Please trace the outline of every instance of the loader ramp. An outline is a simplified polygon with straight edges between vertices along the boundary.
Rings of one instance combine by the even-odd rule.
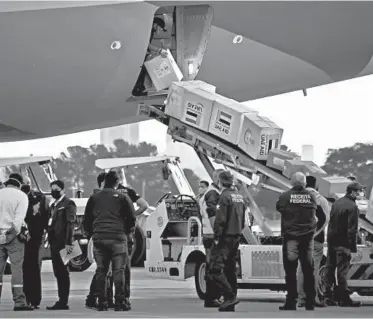
[[[275,192],[279,194],[291,188],[290,178],[294,172],[300,171],[307,175],[316,176],[320,194],[327,198],[332,198],[334,193],[344,193],[349,180],[341,177],[331,177],[313,162],[300,160],[300,155],[280,150],[283,129],[279,127],[269,119],[261,116],[257,112],[242,104],[217,94],[214,86],[200,81],[185,81],[183,82],[174,82],[170,87],[168,95],[163,105],[148,105],[142,104],[139,108],[138,113],[156,119],[168,126],[168,133],[175,141],[187,144],[195,150],[209,174],[212,175],[213,167],[210,159],[225,166],[241,184],[247,186],[240,188],[250,203],[250,210],[265,236],[273,236],[271,229],[257,204],[253,195],[264,188]],[[369,232],[373,232],[373,224],[364,218],[361,222]]]

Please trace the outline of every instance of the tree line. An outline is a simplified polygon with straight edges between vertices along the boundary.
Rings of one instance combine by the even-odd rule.
[[[130,144],[122,139],[114,141],[114,147],[107,147],[101,144],[96,144],[86,148],[79,146],[72,146],[67,148],[67,152],[62,152],[52,163],[54,171],[59,179],[64,180],[68,196],[73,196],[77,190],[83,191],[83,197],[88,197],[97,186],[96,180],[97,176],[102,170],[95,166],[95,160],[102,158],[132,157],[149,156],[155,156],[158,154],[156,146],[145,142],[135,145]],[[357,143],[352,146],[338,149],[328,149],[327,158],[325,164],[321,167],[330,175],[345,176],[354,175],[359,181],[359,182],[368,186],[366,193],[370,194],[373,184],[373,143]],[[129,167],[126,170],[126,178],[129,185],[134,188],[153,206],[166,192],[176,193],[176,189],[171,180],[165,181],[162,174],[162,167],[160,163],[152,163]],[[196,194],[198,189],[198,183],[200,179],[191,169],[184,169],[184,172],[189,182]],[[269,204],[269,197],[274,198],[274,194],[270,194],[263,190],[258,195],[258,199],[263,198],[264,203]],[[35,171],[37,180],[41,180],[45,179],[41,172]],[[274,216],[273,209],[268,209],[268,216]],[[49,189],[48,183],[44,182],[43,189]],[[280,147],[284,150],[291,151],[284,145]],[[7,173],[14,171],[15,168],[8,168]]]

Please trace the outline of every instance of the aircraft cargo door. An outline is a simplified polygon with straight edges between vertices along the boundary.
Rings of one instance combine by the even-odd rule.
[[[211,29],[213,14],[213,9],[208,5],[192,5],[188,6],[177,6],[175,18],[176,26],[176,41],[177,63],[184,75],[184,81],[194,80],[198,73],[209,39]]]

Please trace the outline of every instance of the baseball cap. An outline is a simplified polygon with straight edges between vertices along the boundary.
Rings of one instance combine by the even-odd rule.
[[[219,179],[221,183],[228,184],[233,184],[234,178],[232,174],[228,171],[224,171],[219,174]]]
[[[357,182],[352,182],[354,183],[349,184],[347,187],[346,191],[358,191],[363,190],[367,187],[366,186],[361,184]]]

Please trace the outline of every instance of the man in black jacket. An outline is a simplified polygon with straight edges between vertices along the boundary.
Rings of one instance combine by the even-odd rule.
[[[25,179],[25,183],[20,189],[28,196],[29,204],[25,220],[28,230],[28,236],[27,241],[25,244],[25,251],[23,267],[24,285],[24,292],[26,297],[27,303],[35,309],[38,309],[42,298],[41,275],[41,265],[39,257],[43,234],[44,231],[42,223],[42,218],[39,206],[44,196],[42,193],[33,191],[31,188],[31,182],[27,176]]]
[[[244,228],[245,222],[245,216],[246,206],[243,197],[233,186],[233,177],[231,173],[227,171],[223,171],[219,175],[220,182],[222,189],[216,209],[217,209],[214,227],[214,242],[212,247],[209,268],[209,275],[211,279],[220,290],[224,297],[224,303],[220,306],[219,311],[234,311],[234,306],[240,301],[236,298],[237,292],[236,261],[241,233]]]
[[[104,189],[90,197],[87,203],[84,216],[84,227],[87,233],[92,235],[94,246],[94,255],[97,266],[96,273],[96,282],[99,293],[99,302],[97,310],[102,311],[108,309],[106,291],[106,277],[111,261],[115,287],[115,311],[125,311],[129,310],[125,303],[124,272],[128,257],[127,236],[129,232],[133,231],[136,219],[133,204],[127,195],[120,193],[115,190],[119,183],[119,178],[116,172],[112,171],[106,174]]]
[[[94,275],[91,282],[89,293],[87,296],[85,303],[85,307],[89,309],[92,309],[97,307],[98,292],[96,286],[96,274],[94,274]],[[98,189],[94,189],[93,193],[95,194],[99,192],[103,189],[106,175],[106,173],[102,172],[97,177],[97,179]],[[113,298],[109,299],[108,300],[108,306],[109,308],[114,307],[114,305],[112,299]],[[87,234],[88,237],[92,234]],[[109,296],[109,291],[107,293]]]
[[[313,262],[313,238],[316,228],[316,209],[317,207],[315,195],[306,189],[306,178],[303,173],[298,172],[292,175],[291,181],[293,188],[290,190],[281,194],[276,204],[276,209],[281,215],[281,230],[283,238],[283,261],[287,293],[286,301],[284,305],[279,307],[280,310],[296,310],[297,296],[298,298],[297,287],[297,277],[296,275],[299,258],[304,276],[304,289],[306,297],[305,304],[306,310],[314,310],[315,298],[315,282]]]
[[[322,259],[324,255],[325,229],[329,221],[330,215],[330,210],[328,202],[325,197],[319,194],[316,188],[316,178],[313,176],[307,176],[306,179],[307,182],[306,189],[315,195],[316,199],[317,208],[316,212],[317,222],[317,229],[314,235],[314,239],[313,256],[314,266],[315,284],[316,294],[315,305],[318,307],[325,307],[324,301],[321,295],[318,288],[320,279],[319,272],[321,264]],[[298,307],[305,307],[305,298],[306,298],[303,287],[304,283],[304,278],[302,268],[298,266]]]
[[[65,196],[64,191],[64,183],[60,180],[56,180],[51,183],[51,194],[55,201],[51,203],[48,213],[48,240],[50,244],[51,255],[53,270],[55,276],[57,280],[58,292],[59,299],[53,306],[47,307],[47,310],[68,310],[69,308],[68,304],[70,289],[70,280],[68,266],[64,264],[60,254],[61,249],[65,249],[70,254],[73,250],[73,241],[74,227],[76,219],[76,205],[74,201]]]
[[[357,253],[357,237],[358,227],[359,209],[355,202],[362,194],[366,186],[362,185],[357,182],[353,182],[347,186],[346,195],[335,202],[332,207],[327,235],[328,247],[328,253],[326,265],[326,283],[325,300],[327,305],[335,305],[332,296],[331,286],[335,279],[335,271],[337,268],[337,276],[338,282],[337,293],[340,307],[359,307],[362,303],[351,300],[348,289],[347,281],[347,277],[350,267],[351,255]]]

